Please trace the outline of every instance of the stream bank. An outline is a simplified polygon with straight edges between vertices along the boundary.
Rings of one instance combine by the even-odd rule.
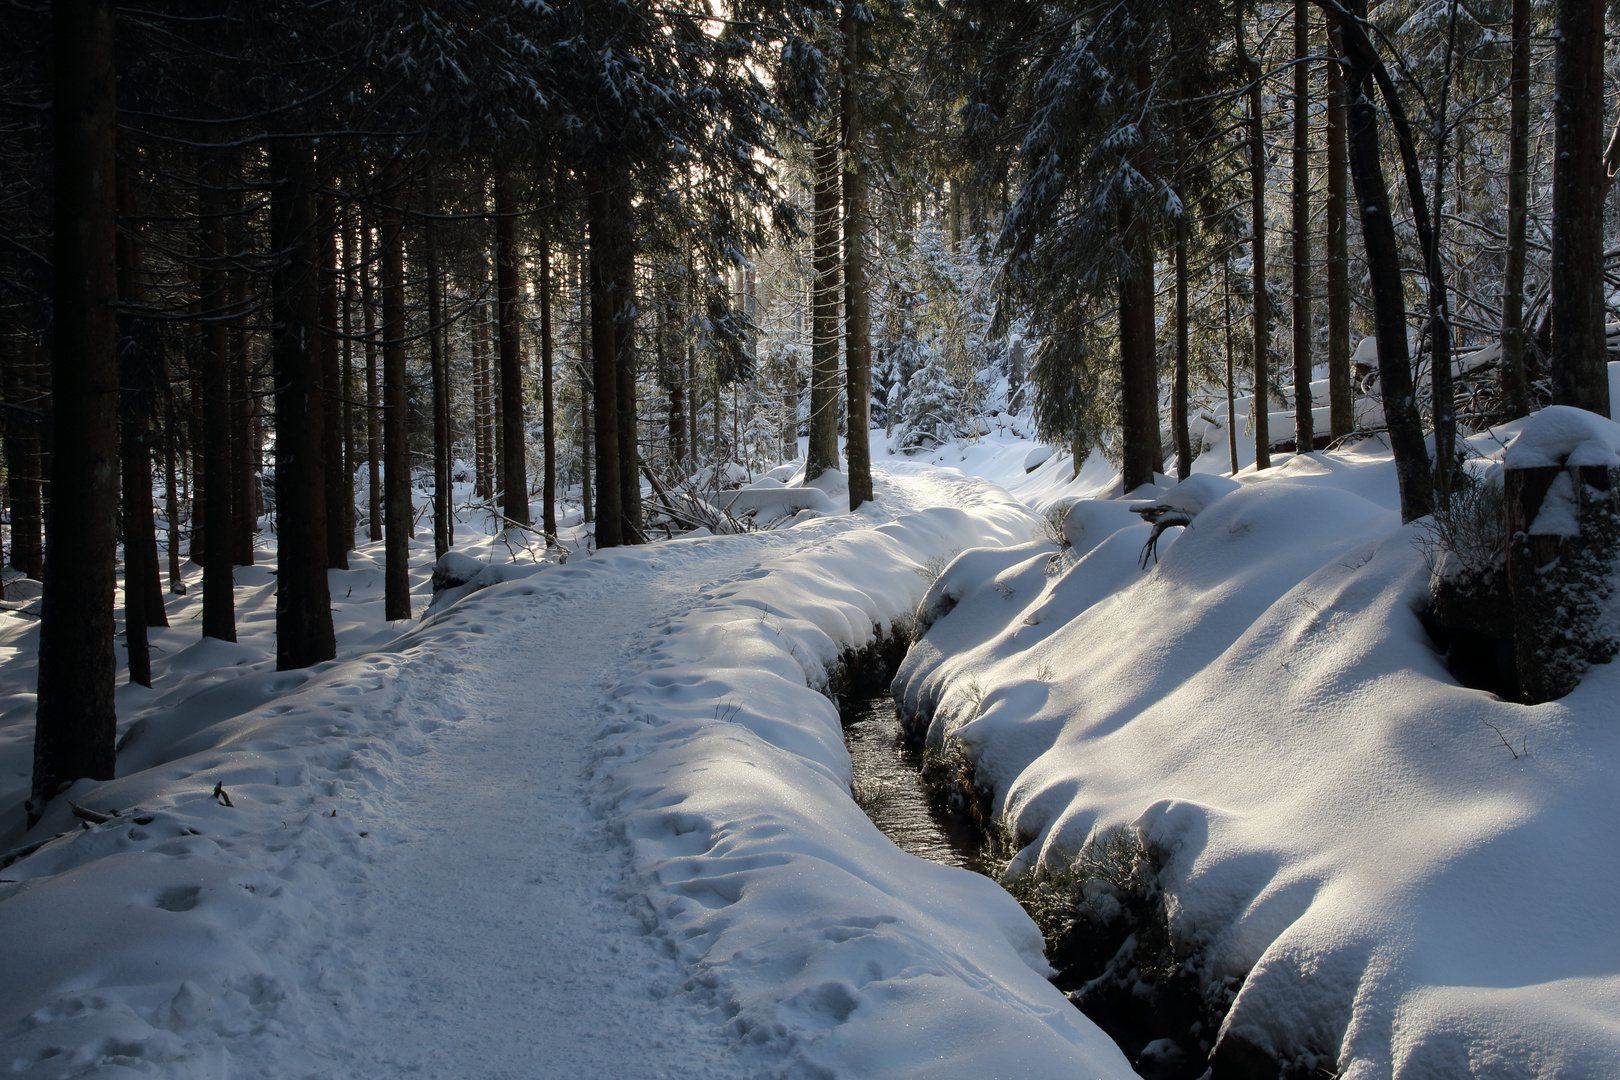
[[[1069,873],[1030,875],[1009,890],[1043,930],[1048,961],[1058,971],[1051,980],[1077,1008],[1115,1041],[1143,1080],[1196,1080],[1210,1068],[1209,1049],[1241,982],[1230,978],[1208,995],[1192,965],[1175,959],[1158,878],[1163,858],[1135,844],[1124,829],[1112,831],[1078,855]],[[1009,853],[980,824],[979,795],[970,774],[950,784],[928,779],[921,741],[909,736],[886,683],[895,666],[867,659],[860,679],[844,681],[846,692],[838,697],[845,741],[852,760],[852,798],[900,849],[931,861],[971,870],[999,881]],[[954,790],[965,783],[973,800]],[[886,669],[883,679],[872,678],[879,667]]]

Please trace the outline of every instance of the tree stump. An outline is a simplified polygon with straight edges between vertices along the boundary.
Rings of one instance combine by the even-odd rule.
[[[1620,548],[1620,519],[1610,492],[1620,488],[1620,469],[1602,465],[1570,465],[1509,468],[1504,475],[1508,544],[1508,573],[1521,701],[1529,705],[1554,700],[1572,691],[1588,667],[1610,660],[1620,647],[1615,628],[1606,618],[1607,602],[1613,591],[1612,575]]]

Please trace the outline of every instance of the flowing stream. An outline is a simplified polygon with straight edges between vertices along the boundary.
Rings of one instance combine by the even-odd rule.
[[[873,821],[899,848],[932,861],[984,872],[984,839],[975,827],[951,812],[928,793],[921,774],[922,751],[907,744],[893,699],[886,692],[855,700],[843,713],[844,737],[852,759],[854,797]]]

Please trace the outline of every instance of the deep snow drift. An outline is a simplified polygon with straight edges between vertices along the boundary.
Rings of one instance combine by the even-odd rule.
[[[1600,666],[1565,700],[1528,708],[1456,684],[1418,622],[1429,579],[1418,526],[1400,527],[1389,455],[1351,452],[1293,458],[1261,476],[1249,470],[1224,494],[1200,475],[1192,527],[1167,533],[1145,571],[1139,562],[1150,528],[1121,501],[1075,502],[1064,525],[1071,546],[1054,565],[1049,547],[966,552],[940,579],[924,607],[938,618],[896,680],[905,708],[931,722],[930,739],[960,739],[1024,848],[1012,873],[1062,862],[1105,829],[1127,824],[1168,859],[1161,875],[1177,947],[1209,980],[1248,975],[1226,1023],[1233,1034],[1299,1068],[1336,1067],[1343,1077],[1611,1076],[1620,1057],[1620,948],[1611,913],[1620,878],[1613,824],[1620,816],[1620,734],[1613,721],[1620,669]],[[1472,440],[1475,453],[1499,457],[1512,428]],[[1146,501],[1175,502],[1172,490],[1137,493]]]

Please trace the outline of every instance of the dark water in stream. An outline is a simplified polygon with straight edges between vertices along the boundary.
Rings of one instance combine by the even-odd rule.
[[[986,872],[984,838],[976,827],[954,814],[929,795],[921,775],[922,759],[921,749],[907,744],[893,698],[886,693],[855,701],[843,714],[844,737],[852,759],[855,798],[873,821],[901,849],[931,861]]]
[[[1116,1041],[1144,1080],[1193,1080],[1205,1072],[1210,1036],[1219,1028],[1225,1004],[1212,1013],[1195,977],[1182,972],[1159,988],[1146,988],[1129,958],[1116,972],[1112,962],[1135,927],[1124,918],[1105,924],[1079,918],[1068,933],[1048,942],[1048,959],[1061,971],[1054,981],[1070,1000]],[[853,764],[852,795],[877,826],[901,849],[934,862],[956,866],[997,877],[999,869],[980,829],[927,788],[922,776],[922,749],[907,743],[892,697],[881,693],[846,701],[842,715],[844,736]],[[1250,1075],[1239,1070],[1222,1075]]]

